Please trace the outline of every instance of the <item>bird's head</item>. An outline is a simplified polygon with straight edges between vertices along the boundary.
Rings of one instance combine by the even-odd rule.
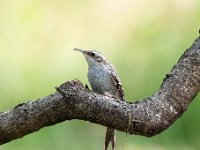
[[[106,60],[105,56],[104,56],[99,52],[95,50],[84,50],[76,48],[74,50],[78,51],[82,53],[83,53],[83,54],[85,57],[87,61],[89,66],[96,65],[94,64],[99,64],[105,62]]]

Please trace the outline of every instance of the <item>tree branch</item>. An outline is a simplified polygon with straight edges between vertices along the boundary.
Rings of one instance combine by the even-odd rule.
[[[108,97],[100,95],[91,91],[84,87],[80,81],[73,81],[65,83],[58,87],[56,92],[46,97],[33,101],[21,104],[10,110],[9,111],[0,113],[0,144],[2,144],[39,130],[43,127],[52,125],[66,120],[77,119],[88,121],[102,125],[132,134],[136,134],[149,137],[157,134],[168,128],[175,120],[181,116],[200,89],[200,36],[190,48],[186,50],[172,70],[170,74],[167,74],[159,90],[151,96],[143,100],[138,101],[134,103],[128,103]]]

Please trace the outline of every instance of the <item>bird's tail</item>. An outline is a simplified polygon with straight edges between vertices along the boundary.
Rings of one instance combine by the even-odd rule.
[[[116,141],[115,136],[115,130],[110,128],[107,128],[105,140],[105,150],[108,150],[109,143],[111,142],[112,146],[112,150],[115,150],[115,139]]]

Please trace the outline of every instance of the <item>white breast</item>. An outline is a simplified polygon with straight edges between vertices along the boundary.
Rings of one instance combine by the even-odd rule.
[[[109,94],[115,95],[116,91],[115,84],[114,86],[110,75],[107,69],[106,68],[101,66],[102,67],[90,67],[88,71],[88,79],[93,90],[94,91],[98,93],[102,94],[106,92],[111,93]]]

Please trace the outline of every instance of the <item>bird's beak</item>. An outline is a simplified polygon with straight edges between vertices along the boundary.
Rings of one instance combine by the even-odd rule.
[[[89,58],[90,54],[89,56],[90,52],[90,51],[77,48],[74,48],[75,51],[78,51],[82,53],[85,57],[88,56]]]
[[[74,48],[75,51],[78,51],[84,54],[85,52],[86,51],[78,48]]]

